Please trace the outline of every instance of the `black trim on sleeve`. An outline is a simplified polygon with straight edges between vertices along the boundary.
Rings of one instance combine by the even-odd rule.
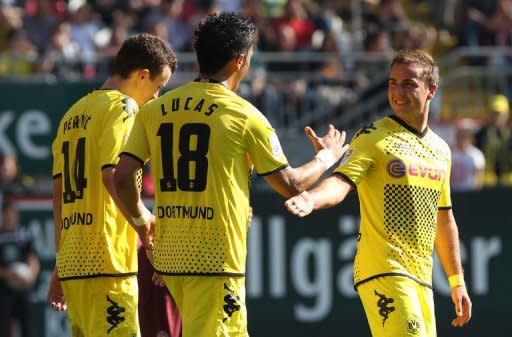
[[[53,175],[53,179],[61,178],[62,174],[60,173],[56,173],[58,174]]]
[[[141,167],[145,166],[144,165],[144,161],[138,157],[131,153],[127,152],[121,152],[119,155],[120,158],[123,154],[124,155],[128,156],[136,160],[140,163]]]
[[[438,207],[438,210],[448,210],[452,209],[452,206],[445,206],[441,207]]]
[[[114,164],[106,164],[102,166],[101,169],[102,170],[106,168],[114,168],[117,166]]]
[[[337,175],[338,176],[349,184],[351,185],[353,190],[357,190],[357,186],[356,185],[349,177],[344,174],[340,172],[334,172],[333,175]]]
[[[258,173],[259,176],[266,176],[282,170],[288,167],[290,165],[287,163],[285,164],[284,165],[277,168],[271,171],[262,173]]]
[[[386,277],[390,276],[395,277],[397,276],[402,277],[406,277],[416,282],[421,285],[431,289],[433,289],[432,285],[424,282],[410,275],[404,273],[392,272],[388,272],[390,273],[385,273],[379,274],[369,277],[354,284],[354,288],[357,292],[357,287],[361,285],[362,284],[380,277]]]

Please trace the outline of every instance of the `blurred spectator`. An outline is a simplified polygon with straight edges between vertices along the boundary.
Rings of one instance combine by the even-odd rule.
[[[65,79],[67,80],[80,79],[81,74],[76,60],[78,56],[78,46],[71,41],[71,28],[69,23],[64,21],[58,24],[51,38],[48,46],[41,60],[39,67],[39,72],[42,73],[54,75],[57,79]]]
[[[396,29],[394,36],[393,46],[395,50],[406,49],[421,49],[432,53],[438,36],[437,30],[433,25],[429,25],[412,22]]]
[[[219,12],[220,10],[218,6],[214,0],[185,0],[182,16],[183,20],[187,23],[191,32],[193,32],[200,21],[210,13]]]
[[[22,8],[3,4],[0,4],[0,51],[7,49],[7,42],[8,36],[12,30],[20,29],[23,25],[22,18]]]
[[[262,9],[264,13],[265,16],[274,17],[282,16],[283,15],[285,10],[284,8],[287,1],[288,0],[261,0],[262,5]]]
[[[66,18],[67,14],[67,4],[70,0],[49,0],[49,6],[51,14],[56,16],[62,20]],[[28,15],[34,15],[38,12],[39,0],[13,0],[15,1],[24,4],[25,13]]]
[[[78,46],[78,50],[82,63],[83,69],[82,71],[85,78],[90,79],[94,78],[96,74],[96,69],[95,65],[96,59],[96,44],[95,39],[96,35],[100,29],[101,25],[98,19],[97,15],[89,4],[86,3],[70,14],[70,25],[71,29],[70,36],[71,42],[76,44]]]
[[[97,0],[88,2],[92,5],[92,10],[100,16],[103,23],[108,26],[112,26],[116,20],[115,17],[116,13],[121,10],[122,11],[128,10],[129,2],[120,1],[116,0]]]
[[[510,111],[508,98],[504,95],[494,95],[489,98],[487,116],[487,120],[484,126],[480,129],[476,135],[476,145],[484,154],[486,164],[485,168],[484,185],[489,186],[493,186],[497,184],[508,185],[512,185],[512,132],[509,123],[509,117]]]
[[[484,1],[478,0],[460,0],[457,9],[456,23],[455,27],[458,27],[455,32],[458,38],[459,45],[473,47],[478,47],[484,45],[494,45],[494,40],[489,30],[491,19],[498,9],[498,0],[488,0]],[[487,60],[476,57],[470,59],[471,64],[479,64],[486,63]]]
[[[275,49],[282,41],[280,38],[285,34],[289,43],[292,43],[289,47],[290,50],[312,50],[312,40],[315,29],[314,23],[308,12],[303,0],[288,0],[284,6],[285,11],[284,15],[275,19],[274,24],[274,30],[278,33],[273,35],[278,38],[274,42]]]
[[[26,33],[23,29],[15,29],[10,32],[7,37],[7,48],[0,52],[0,76],[15,76],[15,77],[31,75],[36,72],[36,64],[38,61],[38,55],[36,47],[28,40]]]
[[[27,33],[29,39],[37,48],[40,53],[44,52],[60,20],[55,14],[52,8],[52,0],[36,0],[35,5],[35,14],[26,14],[23,19],[23,26]]]
[[[96,76],[102,78],[106,78],[110,73],[113,63],[114,58],[124,41],[135,32],[135,27],[137,19],[133,12],[125,10],[115,10],[112,15],[113,21],[109,27],[105,26],[96,34],[95,40],[97,47],[96,56],[98,57],[98,61],[96,64]]]
[[[227,12],[239,12],[242,6],[242,4],[243,0],[216,0],[216,4],[220,11]]]
[[[485,159],[483,153],[478,148],[474,146],[475,133],[478,128],[476,123],[468,119],[463,119],[457,123],[456,128],[455,142],[452,147],[451,182],[451,187],[453,191],[467,191],[480,189],[483,184],[483,177],[485,165]]]
[[[240,86],[239,91],[241,96],[252,102],[259,110],[264,112],[272,125],[280,125],[278,116],[279,110],[278,102],[280,94],[275,86],[268,82],[266,65],[257,46],[258,46],[259,33],[257,30],[254,35],[255,40],[251,62],[251,66],[246,78],[250,81],[244,81]]]
[[[18,211],[14,203],[11,199],[7,198],[3,200],[0,237],[0,336],[7,336],[13,322],[17,322],[21,332],[21,337],[28,337],[35,336],[31,330],[32,323],[30,311],[33,306],[30,302],[29,297],[29,291],[34,284],[38,275],[40,267],[40,262],[34,247],[32,235],[26,230],[18,227],[19,217]]]
[[[512,0],[498,0],[496,10],[489,20],[487,27],[491,32],[491,44],[497,46],[506,47],[512,45]],[[509,60],[505,57],[501,55],[493,55],[488,62],[495,64],[503,65],[509,63]]]
[[[456,8],[457,4],[460,0],[425,0],[429,6],[429,12],[430,16],[434,23],[443,29],[452,30],[454,27],[454,21]]]
[[[19,168],[17,157],[13,154],[0,154],[0,204],[4,203],[5,195],[20,195],[29,193],[32,189],[34,184],[33,178],[22,174]]]
[[[379,0],[373,10],[368,11],[364,18],[367,31],[368,30],[382,30],[389,34],[391,41],[394,33],[398,28],[404,26],[404,24],[408,22],[408,18],[402,5],[400,0]]]
[[[155,7],[149,8],[141,19],[141,26],[144,31],[149,31],[150,27],[154,26],[156,22],[160,22],[161,24],[165,25],[168,32],[167,40],[175,51],[191,51],[191,44],[192,32],[191,28],[182,18],[184,0],[161,0],[159,7]]]

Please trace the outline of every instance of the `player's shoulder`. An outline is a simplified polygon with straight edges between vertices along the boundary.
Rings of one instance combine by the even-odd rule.
[[[110,106],[114,109],[120,110],[125,112],[130,115],[134,115],[139,109],[137,102],[132,97],[128,96],[117,90],[106,90],[103,92],[98,93],[98,100],[100,104],[102,103],[106,105]],[[100,100],[105,100],[101,103]]]
[[[377,142],[386,135],[390,127],[385,118],[383,118],[378,120],[370,122],[366,124],[357,131],[353,136],[352,141],[365,142]]]
[[[426,135],[427,139],[430,144],[428,145],[435,147],[439,149],[439,151],[442,151],[446,153],[450,153],[451,149],[449,145],[440,135],[436,133],[433,129],[429,128],[429,129]]]

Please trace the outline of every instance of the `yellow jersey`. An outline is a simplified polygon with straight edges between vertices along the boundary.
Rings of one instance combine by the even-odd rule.
[[[354,137],[346,154],[334,173],[340,175],[357,190],[360,205],[361,221],[357,251],[354,263],[354,281],[356,286],[375,277],[399,275],[411,278],[424,285],[431,287],[432,271],[432,256],[436,234],[437,211],[441,208],[451,208],[449,180],[451,161],[450,147],[428,127],[423,133],[418,133],[397,117],[392,115],[379,120],[361,129]]]
[[[137,159],[143,164],[151,160],[155,191],[154,213],[157,219],[154,239],[155,247],[155,268],[164,275],[223,275],[242,276],[245,272],[246,250],[246,238],[248,229],[250,177],[253,167],[259,175],[265,175],[284,168],[288,165],[275,131],[264,116],[255,107],[219,82],[198,79],[166,93],[159,98],[146,104],[137,115],[134,126],[123,152]]]
[[[120,150],[125,143],[133,124],[138,105],[133,99],[116,90],[96,90],[77,101],[66,113],[60,122],[56,137],[52,145],[53,159],[53,178],[61,177],[63,194],[62,201],[61,240],[57,255],[57,266],[61,280],[90,277],[135,274],[137,270],[136,234],[119,210],[102,183],[102,168],[116,165],[119,159]]]

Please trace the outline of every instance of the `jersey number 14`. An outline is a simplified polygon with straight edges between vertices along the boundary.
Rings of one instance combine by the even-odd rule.
[[[70,170],[70,145],[68,141],[62,142],[62,153],[64,157],[64,182],[63,203],[72,203],[77,199],[83,199],[84,190],[87,186],[87,180],[85,176],[85,138],[81,137],[77,141],[73,171]],[[71,178],[74,182],[75,189],[73,191]]]

